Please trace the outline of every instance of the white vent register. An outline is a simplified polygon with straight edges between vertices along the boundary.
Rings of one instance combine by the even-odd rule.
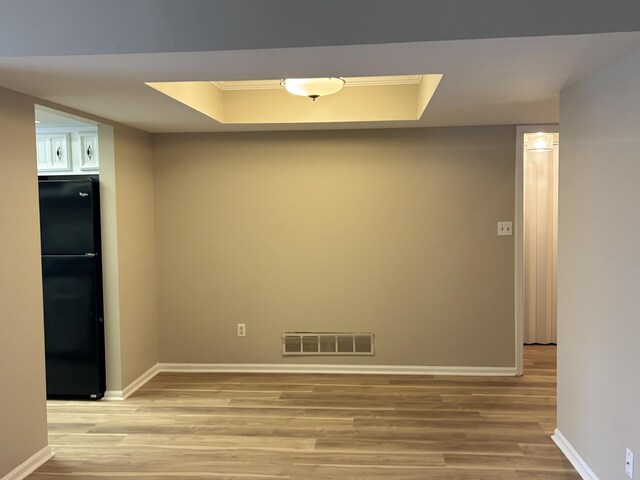
[[[333,332],[285,332],[282,336],[282,353],[285,356],[298,355],[374,355],[374,348],[373,333]]]

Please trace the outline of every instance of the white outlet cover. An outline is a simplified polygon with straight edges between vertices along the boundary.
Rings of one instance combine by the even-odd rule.
[[[500,236],[511,236],[513,233],[512,226],[512,222],[503,221],[499,221],[498,223],[497,221],[497,235]]]
[[[633,452],[628,448],[626,448],[625,467],[625,471],[627,475],[630,479],[633,479],[634,456]]]

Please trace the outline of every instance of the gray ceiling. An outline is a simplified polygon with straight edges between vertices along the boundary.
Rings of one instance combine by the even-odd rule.
[[[546,123],[558,122],[558,101],[560,90],[640,46],[640,0],[365,0],[161,0],[0,0],[0,86],[151,132],[175,132],[398,127]],[[290,77],[403,75],[441,72],[445,76],[421,120],[413,122],[393,122],[302,124],[223,125],[147,87],[143,82],[158,81],[277,79]]]
[[[635,0],[315,0],[99,0],[2,0],[0,20],[0,56],[22,56],[178,52],[375,44],[453,40],[624,32],[640,30],[640,2]]]

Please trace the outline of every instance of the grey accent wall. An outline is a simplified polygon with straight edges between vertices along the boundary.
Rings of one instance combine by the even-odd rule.
[[[630,447],[636,453],[636,476],[639,470],[640,440],[640,377],[637,372],[640,361],[640,187],[640,87],[640,50],[621,59],[561,93],[561,148],[559,182],[558,324],[558,428],[601,480],[625,479],[624,467],[625,447]]]
[[[0,165],[0,429],[0,478],[47,445],[44,358],[44,343],[38,193],[35,151],[35,131],[33,103],[29,97],[0,88],[0,144],[4,147]]]
[[[472,127],[287,133],[154,135],[154,157],[160,348],[161,362],[281,363],[286,362],[450,366],[514,367],[514,237],[496,237],[496,221],[514,219],[515,127]],[[280,333],[289,330],[373,331],[377,337],[375,357],[281,358]],[[246,323],[247,338],[236,337],[236,323]]]

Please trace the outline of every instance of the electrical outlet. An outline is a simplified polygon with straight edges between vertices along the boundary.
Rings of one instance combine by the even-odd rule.
[[[245,337],[246,335],[246,327],[244,323],[240,324],[237,324],[237,336],[240,337]]]
[[[512,222],[498,222],[497,225],[497,235],[500,236],[508,236],[512,235]]]
[[[627,475],[630,479],[633,479],[634,456],[633,452],[628,448],[626,448],[625,469],[625,471]]]

